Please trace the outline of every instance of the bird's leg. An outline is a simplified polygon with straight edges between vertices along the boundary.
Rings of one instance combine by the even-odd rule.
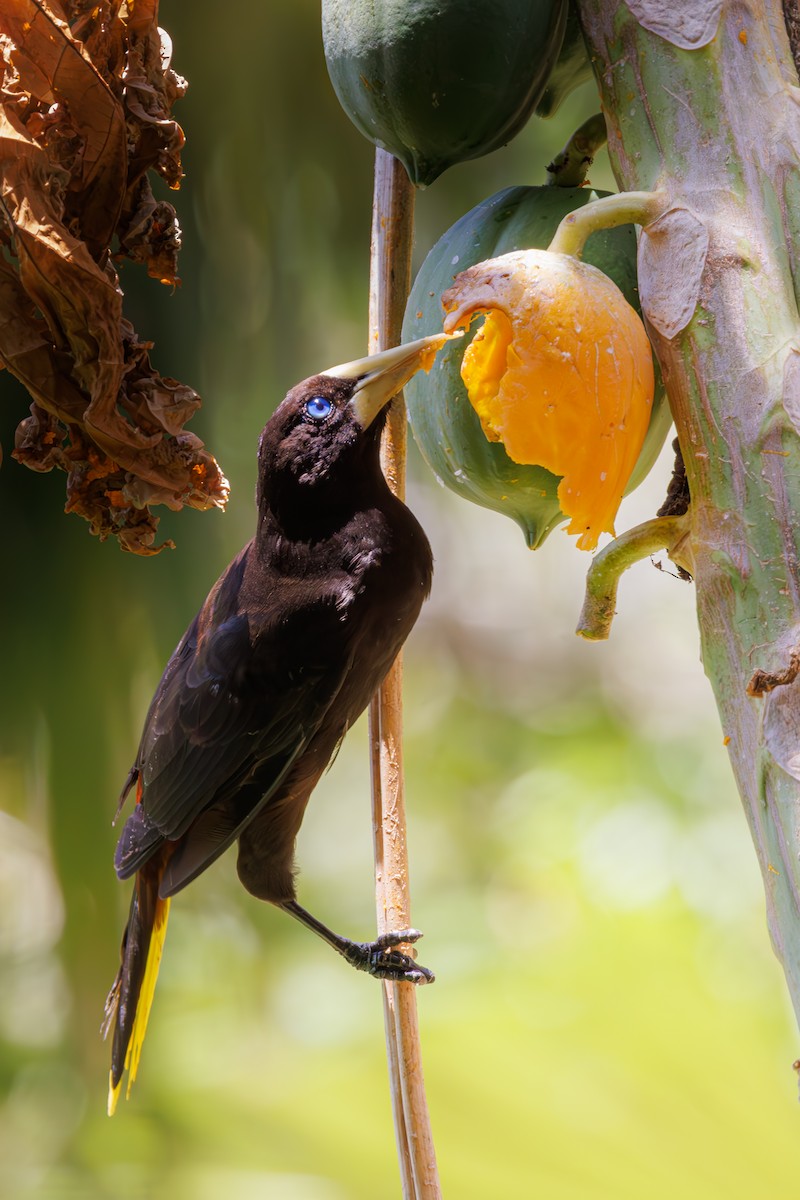
[[[377,978],[396,981],[405,981],[420,984],[433,982],[435,977],[431,971],[419,965],[409,956],[397,950],[396,946],[416,942],[422,935],[420,931],[413,929],[384,933],[372,942],[358,943],[336,934],[315,918],[295,901],[284,901],[280,907],[320,937],[338,952],[353,966]]]

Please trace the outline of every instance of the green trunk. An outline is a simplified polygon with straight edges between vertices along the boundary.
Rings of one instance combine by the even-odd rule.
[[[639,252],[641,299],[674,413],[692,496],[688,549],[696,584],[703,662],[718,702],[726,742],[757,850],[766,891],[769,926],[800,1019],[800,707],[800,333],[797,272],[800,247],[800,115],[796,99],[798,80],[777,0],[674,0],[669,6],[658,0],[580,0],[581,15],[608,120],[611,161],[621,189],[664,192],[667,210],[641,237]]]

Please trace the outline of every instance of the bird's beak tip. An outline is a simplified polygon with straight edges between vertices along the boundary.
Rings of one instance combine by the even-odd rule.
[[[329,369],[321,374],[357,381],[350,403],[357,420],[364,428],[368,427],[393,396],[399,392],[410,378],[420,370],[430,370],[437,352],[449,340],[463,336],[463,330],[454,332],[435,334]]]

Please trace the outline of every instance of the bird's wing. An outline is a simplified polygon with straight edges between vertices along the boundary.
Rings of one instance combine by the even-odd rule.
[[[164,840],[179,841],[207,809],[214,808],[215,826],[204,866],[224,850],[284,778],[318,728],[352,663],[347,651],[334,657],[310,652],[285,621],[262,627],[253,635],[247,615],[238,614],[201,634],[202,614],[188,630],[167,667],[151,704],[131,780],[137,782],[137,806],[122,832],[114,859],[118,876],[125,879],[135,873]],[[317,628],[324,628],[335,615],[322,605],[316,616]],[[257,788],[245,786],[257,776]],[[246,803],[235,803],[237,793]]]

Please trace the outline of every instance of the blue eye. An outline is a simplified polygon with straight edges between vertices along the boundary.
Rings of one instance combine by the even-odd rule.
[[[326,419],[330,414],[333,408],[332,402],[325,396],[318,395],[312,397],[304,403],[304,413],[314,421],[321,421]]]

